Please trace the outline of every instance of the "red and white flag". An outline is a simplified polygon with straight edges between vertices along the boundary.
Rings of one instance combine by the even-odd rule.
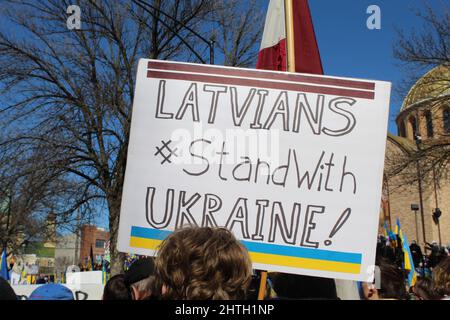
[[[261,69],[281,71],[287,71],[287,46],[286,27],[285,0],[270,0],[265,23],[265,26],[257,63],[257,69]],[[295,71],[301,73],[323,74],[323,70],[309,7],[307,0],[287,0],[292,2],[292,11],[294,36],[293,37],[295,56]]]

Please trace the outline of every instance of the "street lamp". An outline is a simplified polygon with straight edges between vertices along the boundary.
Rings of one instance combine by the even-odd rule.
[[[419,158],[417,158],[416,163],[417,168],[419,196],[420,204],[421,220],[422,224],[423,240],[425,248],[425,253],[427,249],[426,244],[425,220],[424,215],[423,206],[422,185],[422,175],[419,160]],[[419,152],[421,149],[422,137],[419,135],[415,135],[415,141]]]

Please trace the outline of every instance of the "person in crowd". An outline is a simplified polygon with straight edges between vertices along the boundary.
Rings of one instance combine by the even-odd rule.
[[[166,238],[160,246],[155,262],[155,268],[156,286],[162,299],[191,300],[225,300],[244,299],[246,291],[251,280],[252,272],[251,260],[247,251],[228,229],[220,228],[197,227],[190,227],[177,230]]]
[[[396,257],[394,248],[392,246],[389,240],[390,239],[388,239],[384,237],[380,237],[379,241],[377,242],[376,255],[378,256],[382,256],[391,261],[391,262],[395,262]]]
[[[397,244],[394,249],[395,253],[395,264],[401,269],[404,264],[404,254],[402,241],[399,235],[396,235],[396,244]]]
[[[74,296],[71,290],[65,286],[60,284],[56,284],[50,283],[52,284],[47,284],[40,286],[33,291],[27,300],[74,300]]]
[[[432,269],[439,263],[439,247],[436,241],[432,241],[432,243],[426,243],[426,248],[432,252],[428,255],[428,267]]]
[[[433,290],[436,295],[439,299],[446,299],[450,298],[450,257],[447,257],[441,261],[433,270],[432,274],[433,284]]]
[[[7,281],[1,277],[0,278],[0,300],[18,300],[16,295],[13,289]]]
[[[422,251],[420,247],[415,240],[413,240],[410,246],[410,249],[414,264],[414,266],[418,267],[423,264],[423,255]]]
[[[102,300],[132,300],[132,297],[130,289],[125,282],[125,274],[119,274],[110,278],[106,284],[103,293]]]
[[[334,279],[331,279],[300,275],[281,273],[271,273],[269,277],[273,286],[273,290],[276,294],[276,297],[271,297],[274,298],[284,300],[339,300],[336,289],[336,285]]]
[[[362,295],[365,300],[408,300],[408,295],[405,284],[405,272],[395,264],[383,257],[377,257],[376,265],[380,267],[380,288],[377,289],[377,283],[367,283],[365,282],[361,283]]]
[[[416,283],[411,289],[412,294],[414,300],[434,300],[437,298],[433,290],[433,282],[431,278],[422,277],[418,277]]]
[[[36,281],[36,284],[45,284],[49,282],[47,282],[47,278],[44,274],[40,274]]]
[[[442,261],[446,259],[448,256],[447,251],[446,253],[446,248],[442,247],[440,247],[437,255],[437,264],[438,264]]]
[[[146,300],[151,298],[154,291],[154,285],[155,281],[154,272],[154,259],[150,257],[146,257],[137,260],[130,265],[129,269],[125,272],[124,279],[125,285],[129,287],[133,300]]]

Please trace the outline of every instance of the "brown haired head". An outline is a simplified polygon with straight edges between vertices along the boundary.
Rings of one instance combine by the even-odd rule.
[[[432,274],[434,290],[435,294],[442,298],[443,297],[450,296],[450,257],[447,257],[441,261],[433,270]]]
[[[166,299],[185,299],[190,300],[205,299],[222,300],[244,298],[245,292],[250,281],[252,272],[251,262],[247,251],[226,228],[191,227],[178,230],[173,233],[164,240],[159,249],[155,262],[155,274],[158,282],[158,286],[162,292],[162,297]]]
[[[425,277],[417,277],[417,279],[416,284],[412,288],[412,292],[418,300],[434,300],[438,298],[433,291],[433,283],[432,279]]]

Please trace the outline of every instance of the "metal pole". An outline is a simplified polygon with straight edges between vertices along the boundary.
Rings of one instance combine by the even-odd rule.
[[[391,215],[390,202],[390,197],[389,184],[387,176],[386,177],[385,181],[387,196],[388,200],[387,203],[388,217],[389,227],[392,231]]]
[[[439,208],[437,192],[436,175],[435,168],[433,165],[433,179],[434,187],[435,203],[435,207],[436,209]],[[441,232],[440,229],[440,220],[441,219],[437,218],[438,231],[439,239],[439,246],[442,246]]]
[[[417,210],[413,211],[415,212],[415,219],[416,235],[416,240],[418,243],[419,239],[418,223]]]
[[[442,244],[441,235],[440,224],[440,220],[439,218],[437,219],[438,223],[437,222],[438,229],[439,241],[439,245],[441,248]]]
[[[418,182],[420,206],[421,216],[422,228],[423,236],[423,240],[425,249],[425,253],[427,252],[426,241],[425,222],[424,215],[423,202],[422,189],[421,172],[419,162],[419,160],[417,160],[417,166]]]
[[[80,255],[79,249],[80,251],[79,245],[79,241],[80,235],[79,235],[81,227],[81,215],[80,210],[78,210],[77,219],[77,221],[75,233],[76,234],[75,241],[75,250],[74,265],[79,265]]]

